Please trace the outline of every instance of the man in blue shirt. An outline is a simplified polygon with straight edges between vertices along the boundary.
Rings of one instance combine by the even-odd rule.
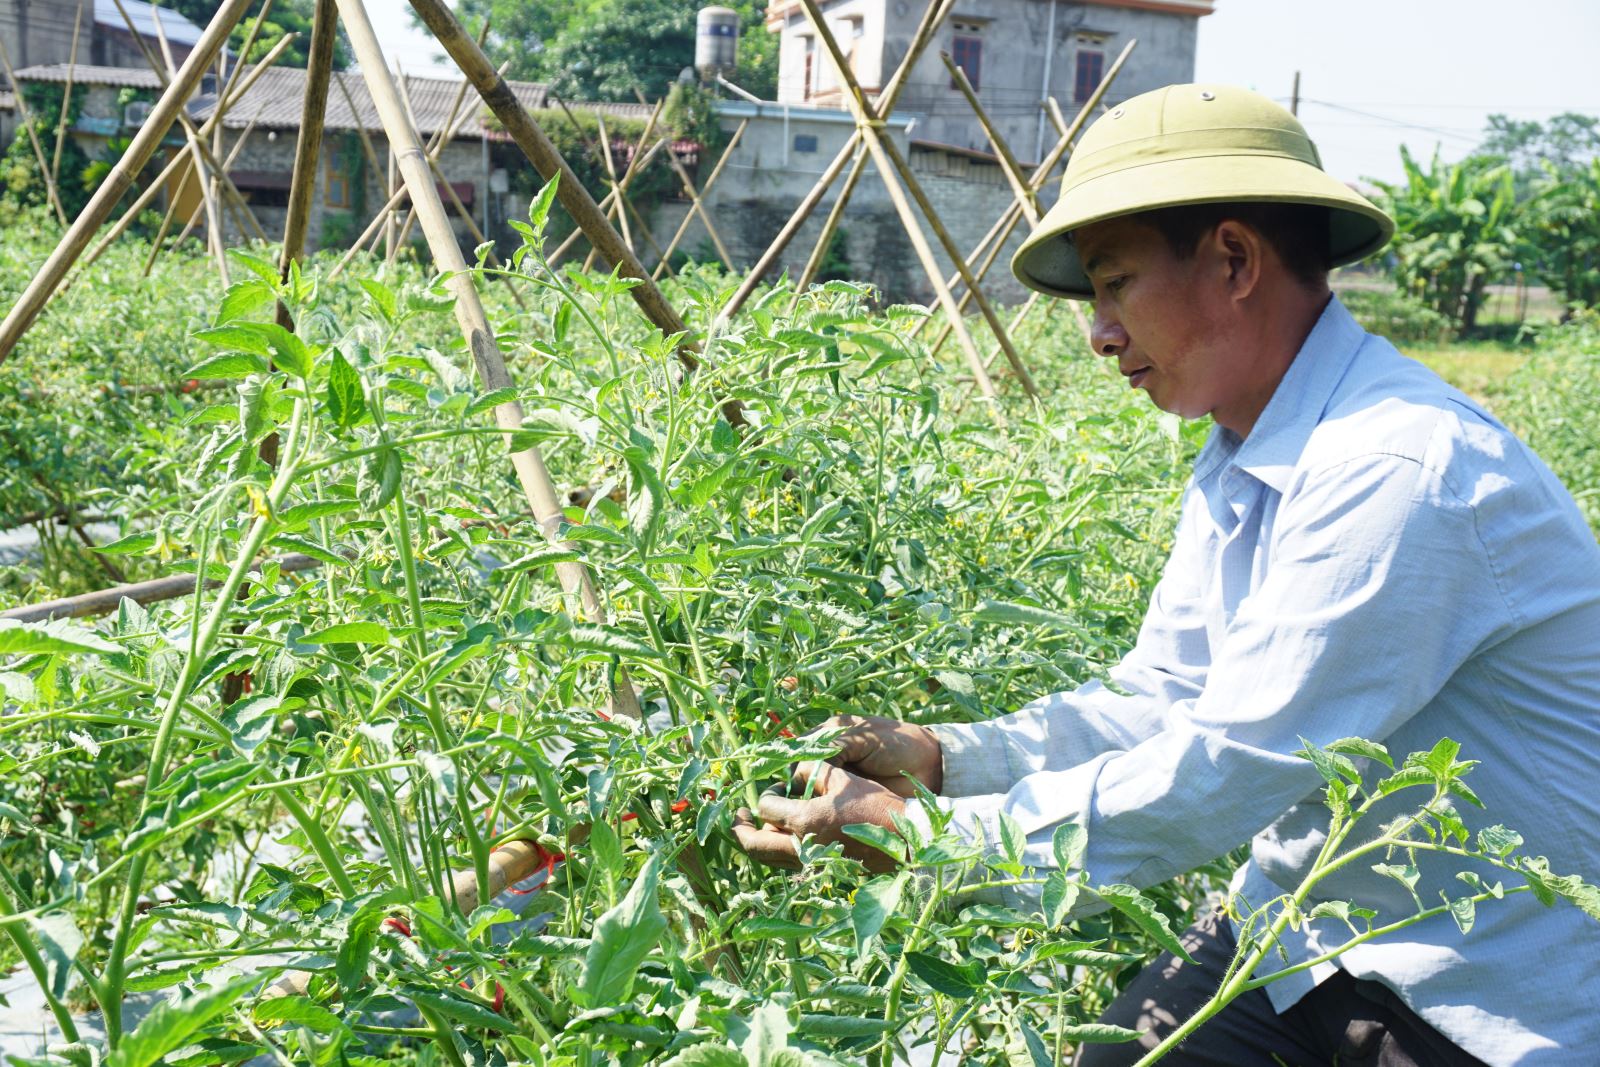
[[[1093,124],[1070,161],[1059,200],[1012,262],[1019,279],[1043,292],[1094,301],[1093,347],[1163,410],[1216,423],[1187,488],[1174,547],[1135,646],[1111,673],[1114,688],[1095,682],[983,723],[921,727],[873,717],[845,717],[838,760],[804,771],[812,798],[763,797],[760,827],[746,814],[735,831],[753,858],[793,866],[796,835],[834,842],[852,822],[929,824],[906,774],[936,791],[957,835],[997,843],[1002,812],[1027,834],[1025,862],[1048,868],[1054,828],[1071,820],[1088,832],[1083,865],[1097,883],[1156,884],[1249,841],[1252,854],[1230,888],[1257,905],[1298,887],[1324,843],[1329,816],[1316,769],[1295,754],[1303,743],[1365,736],[1402,755],[1449,736],[1481,764],[1471,783],[1492,816],[1458,810],[1470,829],[1503,819],[1561,870],[1600,872],[1600,549],[1568,493],[1527,448],[1478,405],[1358,326],[1328,289],[1327,269],[1376,252],[1393,231],[1382,212],[1322,172],[1315,149],[1294,117],[1263,97],[1226,86],[1173,86],[1129,100]],[[1171,1064],[1569,1064],[1587,1062],[1600,1046],[1600,926],[1575,907],[1544,907],[1525,892],[1485,907],[1466,936],[1443,914],[1307,967],[1345,939],[1337,921],[1301,924],[1257,973],[1291,973],[1236,1000],[1167,1060]],[[1215,993],[1238,931],[1216,916],[1187,933],[1193,965],[1166,957],[1145,969],[1103,1018],[1149,1032],[1138,1046],[1094,1046],[1080,1057],[1084,1067],[1131,1063]],[[1364,867],[1319,884],[1318,898],[1355,901],[1395,918],[1417,910],[1404,886]],[[1420,898],[1460,895],[1455,865],[1421,862]],[[1005,891],[1006,904],[1037,907],[1027,891]]]

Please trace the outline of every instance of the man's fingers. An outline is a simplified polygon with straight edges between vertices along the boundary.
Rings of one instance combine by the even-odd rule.
[[[781,829],[767,828],[757,828],[748,809],[740,809],[733,822],[733,831],[740,847],[753,859],[768,866],[794,869],[799,868],[798,839]]]
[[[844,786],[851,772],[830,761],[818,760],[809,760],[796,763],[792,767],[789,788],[790,795],[807,794],[811,796],[821,796],[836,792]]]
[[[805,832],[800,824],[803,820],[805,801],[783,796],[778,792],[769,790],[760,794],[757,812],[763,820],[791,831]]]

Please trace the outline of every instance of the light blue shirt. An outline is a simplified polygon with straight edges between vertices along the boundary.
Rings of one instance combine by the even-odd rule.
[[[1071,819],[1087,828],[1086,868],[1095,882],[1151,886],[1251,841],[1251,856],[1232,887],[1254,906],[1296,888],[1321,847],[1329,819],[1316,769],[1295,755],[1301,735],[1321,745],[1351,735],[1384,742],[1397,759],[1450,736],[1480,765],[1467,779],[1488,809],[1458,811],[1471,828],[1501,822],[1524,834],[1527,854],[1548,856],[1557,872],[1600,876],[1600,549],[1566,489],[1532,452],[1480,406],[1358,325],[1335,297],[1328,305],[1246,440],[1217,427],[1196,462],[1172,551],[1134,648],[1109,674],[1117,692],[1098,682],[1043,698],[992,722],[933,727],[944,749],[944,798],[958,835],[999,842],[998,813],[1009,813],[1028,835],[1027,863],[1049,868],[1054,826]],[[1492,1066],[1600,1062],[1600,925],[1563,901],[1550,909],[1524,894],[1482,904],[1467,936],[1443,915],[1347,952],[1337,966],[1388,985],[1437,1030]],[[1417,910],[1403,886],[1365,869],[1323,881],[1317,897],[1361,901],[1390,922]],[[1488,881],[1517,878],[1444,856],[1420,854],[1422,901],[1464,895],[1455,870],[1478,869]],[[1349,928],[1327,919],[1286,938],[1291,963],[1342,944]],[[1264,987],[1282,1012],[1335,969],[1327,963]],[[1424,798],[1414,789],[1391,798],[1366,824],[1375,828]],[[1034,908],[1038,899],[1012,892],[1006,902]],[[1272,955],[1260,975],[1286,966]]]

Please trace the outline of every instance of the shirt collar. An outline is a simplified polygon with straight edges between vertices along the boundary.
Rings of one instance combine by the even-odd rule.
[[[1247,438],[1241,439],[1229,429],[1216,427],[1196,463],[1196,477],[1203,480],[1226,461],[1282,494],[1311,433],[1318,425],[1366,333],[1334,295],[1303,343]]]

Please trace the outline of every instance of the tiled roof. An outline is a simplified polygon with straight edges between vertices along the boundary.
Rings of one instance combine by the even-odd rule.
[[[72,71],[72,79],[75,84],[158,89],[161,83],[149,68],[113,67],[78,64]],[[66,82],[71,64],[57,63],[30,67],[16,72],[19,81]]]
[[[169,43],[189,47],[195,45],[203,34],[200,26],[170,8],[160,11],[160,27]],[[126,9],[129,19],[140,35],[155,41],[157,37],[154,6],[141,0],[122,0],[122,6]],[[96,24],[126,31],[128,24],[117,9],[116,0],[95,0],[94,8]]]
[[[276,66],[269,68],[223,116],[224,127],[240,129],[254,122],[262,128],[296,129],[300,124],[306,77],[304,69]],[[382,125],[359,70],[349,70],[334,74],[348,91],[349,101],[336,84],[330,89],[324,126],[330,130],[364,129],[381,134]],[[420,134],[426,139],[446,125],[461,82],[455,79],[404,75],[405,95],[409,98]],[[155,74],[147,69],[77,65],[73,80],[77,83],[155,89],[160,86]],[[475,91],[469,90],[457,115],[457,137],[474,139],[486,133],[492,140],[506,137],[492,117],[486,129],[482,119],[488,113]],[[544,84],[512,81],[510,86],[521,103],[532,111],[557,106]],[[646,119],[652,108],[636,103],[569,103],[573,106],[631,118]],[[19,80],[66,82],[69,64],[51,64],[18,71]],[[214,93],[193,98],[188,112],[199,121],[210,117],[218,101]]]

